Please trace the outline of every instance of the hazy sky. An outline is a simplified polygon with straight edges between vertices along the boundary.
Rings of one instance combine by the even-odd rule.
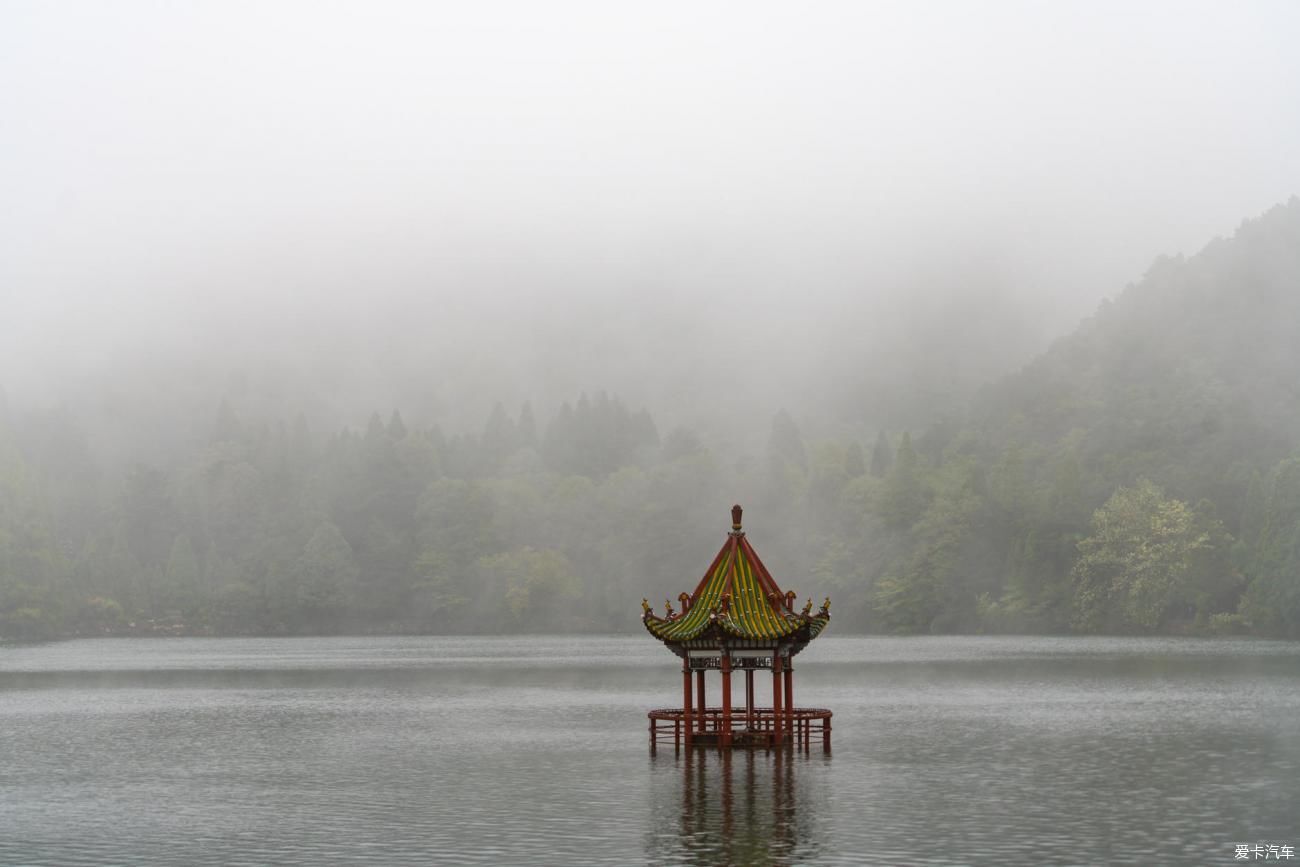
[[[889,346],[933,338],[934,317],[952,304],[977,316],[985,294],[1017,309],[1027,332],[1056,333],[1141,274],[1157,253],[1191,252],[1300,189],[1300,3],[648,3],[0,2],[0,386],[22,396],[113,367],[194,356],[236,365],[249,358],[284,357],[326,379],[399,383],[372,396],[378,408],[427,373],[434,414],[480,393],[485,401],[608,387],[662,411],[682,391],[726,384],[738,367],[782,397],[827,365],[870,358],[835,348],[858,342]]]

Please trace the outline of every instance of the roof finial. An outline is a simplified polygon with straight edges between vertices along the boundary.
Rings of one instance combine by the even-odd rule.
[[[742,527],[742,518],[743,508],[738,504],[732,506],[731,510],[733,526],[733,531],[740,531]]]

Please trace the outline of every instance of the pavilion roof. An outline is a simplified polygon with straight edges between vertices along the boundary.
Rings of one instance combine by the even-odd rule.
[[[741,527],[741,506],[732,509],[733,527],[717,556],[692,593],[678,596],[684,609],[678,614],[669,603],[664,617],[657,616],[643,599],[643,623],[652,634],[669,644],[692,641],[710,636],[773,641],[792,637],[805,643],[818,635],[830,621],[828,598],[819,612],[812,613],[812,600],[797,614],[793,607],[796,596],[793,592],[783,593],[748,541]]]

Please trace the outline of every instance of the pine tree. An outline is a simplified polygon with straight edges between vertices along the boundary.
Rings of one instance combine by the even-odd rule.
[[[904,530],[910,527],[920,518],[926,507],[926,494],[920,472],[920,459],[912,445],[909,431],[903,433],[896,456],[884,480],[878,504],[878,511],[885,524],[895,530]]]
[[[881,430],[878,434],[872,453],[870,467],[871,474],[878,478],[883,478],[893,463],[893,452],[891,448],[885,431]]]

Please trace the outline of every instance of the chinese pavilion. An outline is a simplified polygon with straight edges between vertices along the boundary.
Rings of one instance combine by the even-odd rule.
[[[831,712],[827,709],[794,707],[792,658],[825,629],[830,619],[828,597],[815,614],[811,599],[796,613],[794,592],[782,592],[746,538],[741,525],[742,507],[732,507],[732,531],[692,594],[679,594],[680,612],[667,600],[663,616],[657,615],[644,598],[642,619],[646,629],[682,660],[683,707],[652,710],[649,714],[651,748],[671,733],[675,746],[714,745],[721,747],[770,747],[793,744],[808,748],[814,732],[821,734],[824,749],[830,750]],[[755,705],[755,671],[772,671],[772,700],[770,708]],[[733,707],[731,679],[734,671],[745,672],[744,708]],[[709,707],[705,675],[712,670],[720,674],[720,705]]]

